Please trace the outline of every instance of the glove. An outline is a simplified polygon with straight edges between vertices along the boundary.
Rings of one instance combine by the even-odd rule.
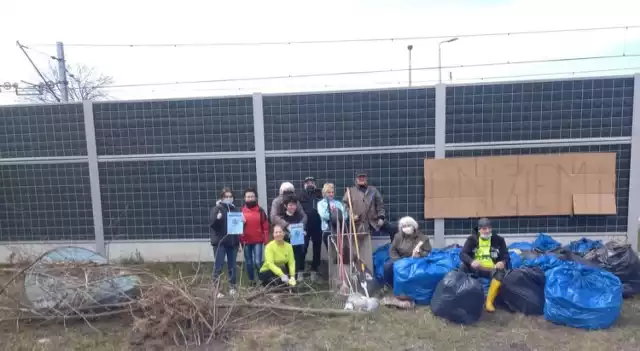
[[[293,278],[291,278],[288,283],[291,286],[296,286],[296,280]]]
[[[384,219],[378,219],[377,224],[380,228],[381,227],[384,225]]]
[[[290,283],[290,278],[285,274],[283,274],[280,278],[283,283],[286,283],[284,284]]]
[[[331,203],[330,206],[330,210],[332,210],[332,211],[336,209],[336,207],[334,203]]]
[[[216,217],[219,221],[222,217],[222,213],[218,213]]]

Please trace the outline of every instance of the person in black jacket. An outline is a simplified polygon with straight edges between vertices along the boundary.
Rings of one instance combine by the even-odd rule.
[[[304,213],[301,211],[297,211],[297,206],[300,200],[293,194],[289,194],[283,197],[283,209],[282,220],[287,223],[287,227],[286,231],[288,235],[284,240],[291,243],[291,238],[289,229],[289,225],[298,224],[304,224]],[[305,257],[306,255],[305,244],[303,243],[299,245],[292,244],[292,247],[294,255],[297,275],[295,279],[299,282],[303,280],[303,273]],[[305,237],[308,236],[305,231]]]
[[[314,177],[306,177],[304,181],[304,188],[298,193],[298,199],[307,217],[307,221],[305,227],[306,232],[304,250],[305,256],[308,251],[309,245],[312,241],[311,281],[316,281],[321,260],[322,240],[322,236],[321,219],[317,209],[317,203],[323,199],[321,190],[316,188]],[[304,270],[304,262],[299,266]],[[302,273],[302,271],[297,272]]]
[[[467,238],[461,251],[460,256],[465,271],[476,275],[480,277],[492,278],[485,304],[485,309],[489,312],[495,312],[494,301],[498,294],[502,280],[507,270],[510,269],[510,261],[508,249],[504,238],[492,232],[491,224],[488,218],[483,218],[478,221],[478,225],[474,233]]]
[[[213,248],[215,264],[214,265],[213,280],[219,279],[225,260],[226,256],[229,279],[229,295],[236,295],[236,261],[240,239],[240,233],[227,233],[227,213],[232,212],[240,212],[233,203],[234,199],[232,190],[228,188],[224,188],[220,194],[220,199],[216,202],[216,206],[212,208],[210,212],[211,244]]]

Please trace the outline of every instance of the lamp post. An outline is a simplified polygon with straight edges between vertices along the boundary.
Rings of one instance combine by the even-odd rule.
[[[439,80],[438,78],[439,83],[442,83],[442,76],[441,71],[442,67],[441,60],[442,60],[441,55],[441,48],[442,44],[446,43],[450,43],[458,40],[460,38],[457,37],[443,41],[438,44],[438,70]]]
[[[409,45],[407,46],[408,52],[408,59],[409,67],[408,65],[409,83],[409,87],[413,86],[412,85],[412,53],[413,45]]]

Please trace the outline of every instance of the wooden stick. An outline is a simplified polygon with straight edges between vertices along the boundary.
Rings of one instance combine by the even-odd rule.
[[[347,188],[346,193],[349,205],[350,215],[350,221],[354,238],[356,249],[356,256],[358,260],[360,260],[360,256],[358,240],[356,230],[355,220],[353,216],[353,209],[351,196],[349,188]]]

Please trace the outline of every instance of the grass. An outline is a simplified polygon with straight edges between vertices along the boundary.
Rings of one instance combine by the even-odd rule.
[[[374,313],[365,317],[346,317],[336,318],[302,317],[292,321],[274,315],[267,320],[257,320],[245,329],[234,331],[225,342],[192,350],[293,350],[298,351],[315,350],[504,350],[532,351],[537,350],[638,350],[640,341],[640,299],[626,300],[621,317],[613,328],[602,331],[586,331],[554,325],[539,317],[529,317],[498,310],[495,314],[485,314],[477,324],[464,327],[447,323],[433,316],[427,307],[404,311],[382,307]],[[14,323],[4,323],[0,329],[0,337],[3,341],[0,350],[84,350],[99,351],[132,349],[129,344],[130,322],[125,316],[93,323],[103,334],[97,333],[80,322],[69,325],[23,325],[18,329]],[[193,271],[192,264],[173,264],[147,265],[156,274],[174,276],[181,272]],[[338,304],[332,298],[316,296],[304,303],[319,307]]]

